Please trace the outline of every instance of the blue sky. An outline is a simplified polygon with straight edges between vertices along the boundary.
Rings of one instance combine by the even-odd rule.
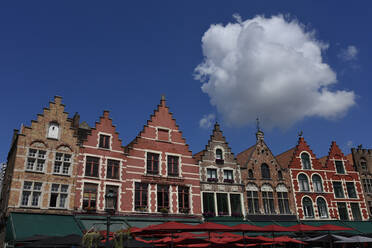
[[[109,109],[125,146],[137,135],[159,102],[162,94],[166,95],[168,105],[173,113],[193,153],[200,151],[208,141],[211,129],[200,127],[200,120],[207,115],[214,115],[218,120],[233,151],[237,153],[255,143],[255,118],[262,115],[266,142],[275,154],[283,152],[296,144],[298,131],[302,130],[306,139],[318,157],[326,155],[332,140],[336,141],[345,152],[359,144],[372,149],[372,136],[370,131],[371,81],[371,71],[372,63],[370,59],[372,39],[370,28],[372,21],[372,5],[367,1],[352,4],[348,1],[204,1],[62,1],[9,1],[0,3],[0,81],[2,88],[0,100],[3,117],[0,126],[0,161],[5,161],[13,130],[22,124],[29,125],[55,95],[61,95],[70,115],[79,112],[82,119],[93,125],[105,109]],[[203,83],[195,79],[195,69],[208,57],[202,47],[213,49],[215,39],[202,41],[203,36],[213,24],[220,24],[223,29],[228,24],[245,23],[261,14],[266,21],[273,16],[284,15],[285,25],[294,21],[298,27],[302,27],[304,34],[314,33],[309,39],[320,46],[322,63],[327,65],[336,78],[332,84],[316,88],[315,93],[326,87],[331,92],[343,91],[351,93],[344,100],[341,94],[337,103],[346,104],[335,117],[322,110],[329,109],[328,103],[317,105],[312,114],[290,118],[282,114],[272,119],[280,105],[274,101],[262,108],[262,99],[277,99],[273,92],[268,96],[256,94],[256,87],[249,87],[251,97],[239,98],[221,93],[201,89]],[[228,114],[238,110],[231,103],[252,107],[238,115],[238,121]],[[268,65],[267,75],[274,86],[277,79]],[[286,92],[293,80],[285,88],[278,87],[278,98]],[[245,62],[245,45],[235,54],[242,54],[241,62]],[[288,62],[285,56],[282,58],[275,56],[279,64]],[[236,75],[230,74],[223,86],[230,87],[229,79]],[[252,38],[252,33],[247,32],[247,41]],[[275,70],[283,70],[276,65]],[[246,81],[239,81],[240,86]],[[308,89],[304,87],[305,96]]]

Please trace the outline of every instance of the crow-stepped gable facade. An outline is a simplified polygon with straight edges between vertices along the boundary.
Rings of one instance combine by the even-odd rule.
[[[198,162],[199,162],[200,180],[202,196],[202,209],[205,217],[220,216],[229,216],[240,217],[245,215],[244,204],[244,186],[241,182],[241,177],[240,168],[220,128],[220,125],[216,123],[214,126],[213,132],[204,150],[194,155]]]
[[[124,208],[128,211],[143,214],[161,215],[165,213],[177,216],[201,215],[199,171],[199,168],[189,149],[175,120],[166,105],[165,97],[162,97],[160,104],[143,129],[135,139],[126,147],[127,157],[125,189],[126,189],[126,199]]]
[[[6,217],[10,212],[27,212],[65,214],[73,210],[74,206],[75,184],[75,177],[77,170],[77,165],[79,149],[77,142],[76,129],[74,126],[74,120],[68,118],[68,113],[64,112],[64,106],[61,102],[62,98],[57,96],[42,113],[38,115],[37,120],[31,120],[31,127],[23,126],[19,132],[15,130],[10,151],[8,155],[8,163],[6,171],[4,186],[2,192],[1,211],[3,215],[2,218]]]

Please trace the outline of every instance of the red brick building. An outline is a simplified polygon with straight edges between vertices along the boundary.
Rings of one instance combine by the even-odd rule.
[[[365,204],[358,173],[354,169],[338,147],[335,142],[332,142],[329,155],[319,160],[310,148],[302,136],[300,137],[297,146],[281,154],[276,157],[279,163],[283,165],[287,165],[290,170],[290,175],[297,213],[299,219],[313,219],[328,220],[332,219],[351,220],[367,220],[368,216]]]
[[[125,200],[125,186],[126,174],[125,165],[126,157],[124,153],[124,148],[116,130],[109,116],[109,111],[104,111],[103,115],[100,119],[90,131],[88,135],[80,141],[81,145],[79,156],[79,164],[77,178],[75,197],[75,209],[88,212],[105,212],[105,195],[110,192],[114,195],[114,207],[117,212],[125,212],[124,204]],[[80,130],[85,129],[81,125]]]
[[[199,167],[194,159],[190,150],[184,139],[180,130],[168,108],[164,97],[162,97],[160,104],[137,137],[126,147],[127,156],[126,173],[125,180],[126,200],[123,202],[125,211],[134,212],[141,214],[149,214],[156,215],[167,214],[180,216],[201,215],[200,188]]]

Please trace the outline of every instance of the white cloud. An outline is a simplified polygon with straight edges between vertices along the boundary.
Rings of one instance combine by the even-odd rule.
[[[303,25],[295,20],[289,21],[280,15],[267,18],[260,16],[243,21],[234,15],[238,22],[225,25],[217,24],[211,26],[202,37],[202,46],[205,60],[195,68],[195,78],[203,83],[201,90],[209,95],[211,104],[215,106],[227,122],[234,125],[243,125],[251,123],[259,116],[264,126],[269,127],[277,126],[286,127],[306,117],[317,116],[327,118],[337,118],[343,116],[349,108],[355,104],[355,96],[353,91],[337,90],[331,91],[328,87],[337,82],[336,75],[329,65],[323,62],[322,53],[328,46],[324,43],[315,39],[313,31],[306,31]]]
[[[207,114],[209,115],[204,115],[202,119],[199,122],[200,127],[204,128],[206,129],[211,127],[212,126],[215,119],[215,115],[213,114]]]
[[[347,147],[350,148],[353,146],[353,141],[349,140],[348,142],[347,140]]]
[[[357,59],[358,50],[355,46],[351,45],[349,45],[346,49],[342,49],[340,53],[339,52],[339,56],[342,60],[346,61],[349,61]]]

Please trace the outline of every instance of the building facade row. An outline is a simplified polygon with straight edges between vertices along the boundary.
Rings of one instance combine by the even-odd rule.
[[[67,214],[77,213],[94,214],[104,214],[107,207],[106,196],[110,195],[113,200],[110,207],[119,215],[156,216],[169,216],[187,218],[194,218],[228,216],[257,220],[273,219],[278,220],[314,219],[325,220],[369,220],[372,203],[372,165],[371,152],[360,148],[352,150],[352,155],[345,156],[334,141],[326,157],[318,159],[302,136],[295,147],[275,157],[264,140],[264,133],[258,128],[254,145],[235,156],[221,130],[220,125],[216,123],[205,149],[193,155],[184,138],[163,97],[152,115],[136,138],[124,147],[109,115],[109,111],[105,111],[93,128],[85,122],[81,122],[78,113],[70,119],[64,109],[61,97],[56,97],[31,124],[30,127],[22,126],[21,130],[15,130],[7,160],[0,200],[2,232],[9,212]]]

